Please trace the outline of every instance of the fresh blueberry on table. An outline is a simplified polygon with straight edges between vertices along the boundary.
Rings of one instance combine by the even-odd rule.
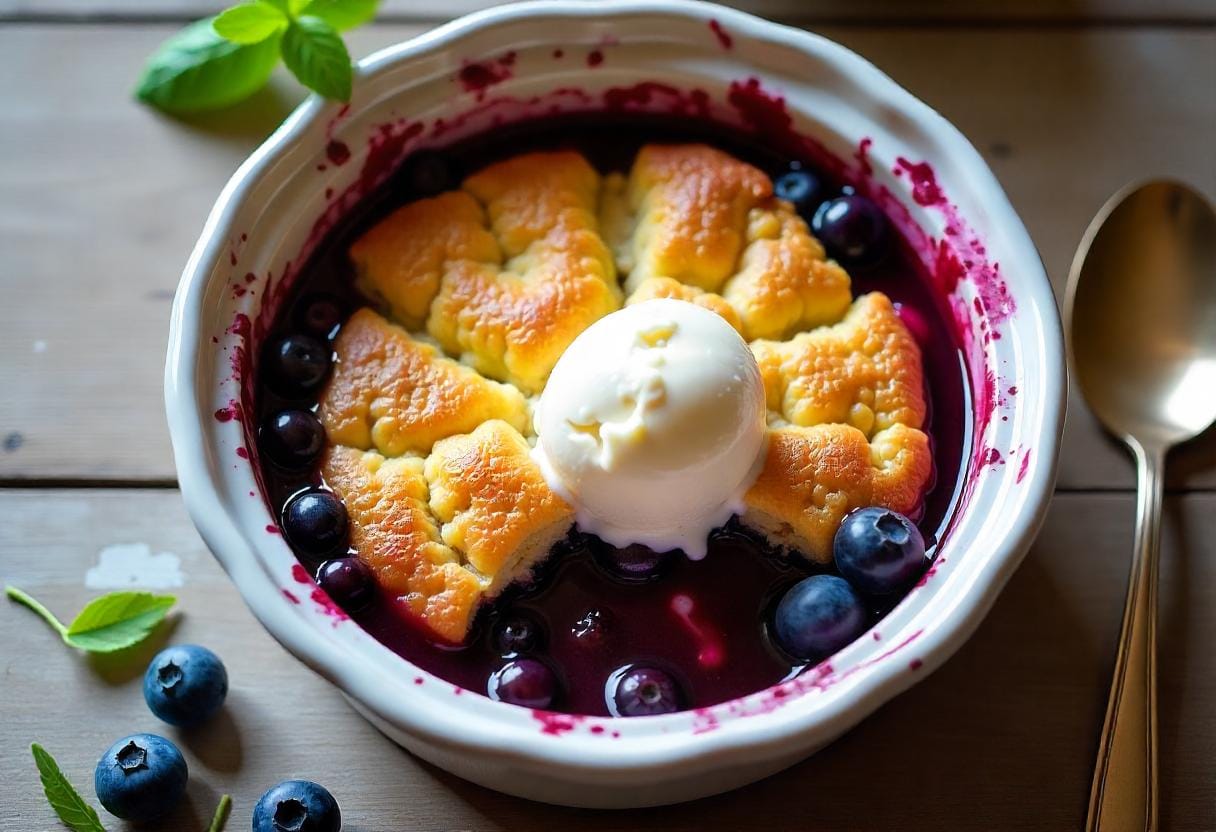
[[[820,180],[814,173],[795,167],[778,177],[774,183],[774,192],[777,197],[792,203],[797,212],[805,217],[810,216],[822,199],[824,189]]]
[[[493,635],[494,646],[501,655],[510,656],[528,653],[538,648],[540,641],[540,627],[532,618],[521,614],[512,614],[500,620],[495,628]]]
[[[837,651],[857,638],[867,627],[867,617],[861,598],[848,582],[842,578],[830,575],[815,575],[802,580],[787,591],[777,606],[774,623],[774,636],[778,645],[791,656],[808,661],[819,660]]]
[[[252,832],[338,832],[341,828],[341,812],[338,804],[330,792],[322,786],[314,782],[303,780],[287,780],[273,787],[263,794],[253,810]]]
[[[305,305],[301,317],[301,324],[308,333],[318,338],[329,339],[335,334],[344,317],[342,304],[335,298],[327,295],[313,296]]]
[[[304,396],[317,390],[325,380],[331,365],[331,347],[316,338],[301,334],[291,334],[269,343],[266,355],[267,369],[266,376],[272,386],[279,392],[288,396]]]
[[[99,802],[112,814],[122,819],[139,822],[154,819],[170,811],[181,799],[185,791],[188,778],[187,764],[178,748],[168,740],[155,734],[136,734],[116,741],[102,756],[95,769],[95,788]]]
[[[811,225],[815,235],[822,243],[830,256],[846,267],[863,267],[872,265],[879,260],[884,252],[887,235],[887,218],[873,201],[863,196],[852,194],[829,200],[821,204],[814,214]]]
[[[309,489],[294,495],[284,507],[282,518],[283,531],[289,543],[299,551],[311,555],[318,556],[330,553],[346,544],[348,531],[348,516],[344,505],[333,493],[318,489]]]
[[[340,606],[349,612],[355,612],[367,606],[375,596],[375,582],[371,570],[364,561],[357,557],[343,557],[327,561],[319,567],[316,577],[318,585]]]
[[[902,514],[878,507],[857,509],[845,517],[835,536],[833,547],[835,562],[842,576],[863,593],[874,595],[887,595],[907,586],[909,582],[921,574],[927,565],[924,540],[915,524]]]
[[[143,682],[144,697],[153,714],[165,722],[177,726],[198,725],[213,716],[223,704],[228,691],[228,676],[224,665],[215,653],[201,646],[188,644],[168,647],[153,658],[146,671]]]
[[[644,545],[634,544],[621,548],[614,547],[600,541],[593,548],[597,562],[612,576],[631,583],[642,583],[654,580],[662,576],[672,559],[672,555],[679,552],[657,552]]]
[[[312,411],[293,409],[270,414],[259,431],[259,444],[271,461],[282,468],[293,470],[308,467],[317,459],[325,445],[326,433],[320,420]]]
[[[674,679],[664,671],[650,667],[634,667],[621,674],[608,707],[616,716],[633,717],[671,713],[680,710],[682,699],[679,688]]]
[[[536,709],[546,709],[552,706],[558,692],[558,684],[556,674],[549,666],[538,660],[527,658],[517,658],[505,664],[491,675],[488,687],[488,695],[494,700]]]

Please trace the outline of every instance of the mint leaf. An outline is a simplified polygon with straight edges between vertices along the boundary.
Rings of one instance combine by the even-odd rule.
[[[169,113],[182,114],[221,108],[246,98],[265,84],[278,60],[278,38],[273,36],[255,44],[240,45],[221,37],[213,26],[214,18],[206,18],[188,26],[166,40],[148,60],[135,92],[140,100]]]
[[[38,744],[33,743],[31,750],[38,769],[44,792],[51,807],[62,822],[75,832],[105,832],[97,813],[80,795],[63,774],[53,757]]]
[[[227,9],[217,16],[213,23],[214,29],[221,37],[238,44],[254,44],[265,40],[285,26],[288,21],[283,12],[274,6],[261,0],[254,0]]]
[[[335,29],[323,19],[313,16],[302,16],[289,25],[282,38],[281,47],[282,56],[287,66],[301,83],[327,98],[348,101],[351,95],[352,71],[350,57],[345,45]]]
[[[158,596],[147,592],[122,591],[108,594],[90,601],[69,625],[64,636],[65,642],[74,647],[96,653],[112,652],[136,645],[145,639],[164,618],[176,600],[175,596],[165,595]]]
[[[224,793],[221,797],[207,832],[222,832],[229,815],[232,801],[230,795]]]
[[[379,0],[312,0],[302,9],[302,14],[319,17],[341,32],[363,25],[373,19],[378,9]]]

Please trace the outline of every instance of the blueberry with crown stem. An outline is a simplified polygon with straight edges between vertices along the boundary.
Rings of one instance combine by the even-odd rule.
[[[860,591],[870,595],[887,595],[905,587],[928,566],[924,541],[918,528],[904,515],[879,507],[868,507],[855,510],[845,517],[834,538],[833,548],[835,563],[842,576]]]
[[[198,645],[173,645],[163,650],[152,659],[144,675],[143,692],[148,707],[161,720],[174,726],[191,726],[200,724],[213,716],[224,703],[228,690],[228,677],[224,664],[214,652]]]
[[[265,356],[266,366],[266,376],[270,385],[278,392],[286,396],[299,397],[316,391],[324,383],[330,368],[332,352],[330,346],[310,336],[301,334],[291,334],[273,341],[268,345]]]
[[[265,792],[254,808],[252,823],[252,832],[339,832],[342,824],[340,807],[330,792],[322,786],[314,782],[296,779],[282,782]]]
[[[555,673],[548,665],[535,659],[519,658],[508,662],[491,675],[488,686],[488,695],[494,700],[536,709],[548,709],[553,705],[558,693],[558,681]]]
[[[609,703],[610,711],[615,715],[625,717],[649,716],[677,712],[682,706],[682,697],[678,686],[673,678],[664,671],[651,667],[632,667],[620,675]]]
[[[259,445],[273,463],[288,470],[296,470],[308,467],[317,459],[324,448],[326,433],[320,419],[311,411],[294,409],[272,413],[262,425],[258,433]]]
[[[835,653],[861,635],[867,627],[867,616],[861,598],[845,579],[831,575],[815,575],[802,580],[785,593],[777,607],[774,620],[773,635],[778,646],[793,657],[808,661],[816,661]]]
[[[318,556],[330,553],[346,545],[348,533],[348,516],[344,505],[333,493],[318,489],[310,489],[300,492],[289,499],[282,512],[282,528],[289,543],[299,551],[309,555]]]
[[[118,740],[102,755],[95,768],[94,783],[99,802],[112,814],[122,819],[139,822],[151,820],[164,815],[178,804],[184,794],[188,778],[187,764],[178,748],[168,740],[156,734],[136,734]]]
[[[788,171],[777,178],[774,182],[773,189],[776,196],[792,203],[796,211],[805,218],[809,218],[822,199],[824,189],[820,179],[813,173],[795,165]]]

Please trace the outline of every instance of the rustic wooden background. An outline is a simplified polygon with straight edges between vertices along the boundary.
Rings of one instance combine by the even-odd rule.
[[[128,95],[145,56],[175,28],[219,5],[211,0],[0,0],[0,579],[20,585],[68,616],[90,596],[83,577],[105,546],[135,543],[178,555],[187,578],[171,638],[208,643],[228,661],[233,689],[222,719],[195,733],[176,732],[193,769],[189,802],[164,829],[202,830],[221,791],[235,795],[230,830],[248,829],[250,809],[264,788],[290,775],[328,783],[342,804],[349,830],[657,830],[830,829],[1069,830],[1081,826],[1118,628],[1132,535],[1133,474],[1123,450],[1108,441],[1073,397],[1055,499],[1040,539],[979,632],[945,667],[818,756],[756,786],[690,805],[638,812],[594,813],[536,805],[470,786],[403,753],[358,718],[332,689],[289,657],[255,623],[195,533],[180,503],[162,410],[161,381],[169,306],[180,269],[222,182],[301,97],[285,76],[255,100],[217,118],[185,124],[141,108]],[[987,157],[1031,231],[1058,290],[1082,231],[1104,199],[1127,181],[1160,174],[1177,176],[1216,196],[1216,2],[1206,0],[1027,0],[1021,4],[951,0],[753,0],[735,5],[814,29],[859,51],[957,124]],[[1160,622],[1162,828],[1216,830],[1216,439],[1208,438],[1174,455],[1166,504]],[[25,610],[0,602],[0,829],[59,829],[41,796],[27,745],[43,742],[90,798],[92,765],[112,739],[135,730],[163,730],[141,702],[138,677],[153,647],[117,661],[95,663],[66,649]],[[382,21],[350,36],[358,56],[487,2],[483,0],[385,0]]]

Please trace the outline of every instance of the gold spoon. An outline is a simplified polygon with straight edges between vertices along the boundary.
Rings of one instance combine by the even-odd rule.
[[[1177,182],[1155,181],[1122,190],[1106,204],[1088,228],[1073,263],[1064,305],[1073,371],[1088,404],[1104,426],[1128,445],[1137,460],[1138,488],[1135,546],[1111,691],[1097,758],[1086,827],[1089,832],[1157,829],[1156,644],[1157,570],[1164,462],[1168,449],[1203,432],[1216,418],[1216,212],[1205,197]]]

